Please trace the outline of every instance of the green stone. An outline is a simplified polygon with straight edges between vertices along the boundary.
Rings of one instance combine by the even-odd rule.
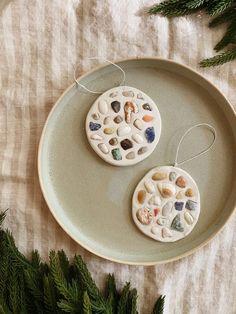
[[[113,159],[116,160],[122,160],[122,155],[121,157],[120,149],[118,148],[116,148],[112,150]]]
[[[180,214],[177,214],[173,220],[171,226],[171,228],[176,230],[180,232],[183,232],[184,230],[183,225],[181,223],[180,218]]]

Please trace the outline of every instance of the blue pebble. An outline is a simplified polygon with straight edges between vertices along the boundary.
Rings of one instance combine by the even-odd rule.
[[[145,131],[145,136],[147,140],[148,143],[152,143],[153,142],[155,138],[155,134],[154,127],[148,127]]]
[[[182,202],[175,202],[175,208],[177,211],[181,211],[183,209],[184,203]]]
[[[189,199],[186,203],[186,206],[185,207],[190,210],[196,210],[197,208],[197,202],[190,200]]]
[[[90,130],[92,131],[96,131],[101,128],[101,125],[98,123],[90,122],[89,125]]]

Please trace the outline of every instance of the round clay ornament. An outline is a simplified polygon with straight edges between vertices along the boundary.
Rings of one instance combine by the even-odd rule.
[[[92,105],[87,115],[86,122],[86,132],[89,143],[95,152],[105,161],[113,165],[120,166],[127,166],[135,164],[147,158],[154,150],[159,140],[161,132],[161,119],[159,111],[153,100],[143,92],[133,87],[125,86],[120,86],[111,89],[102,94]]]

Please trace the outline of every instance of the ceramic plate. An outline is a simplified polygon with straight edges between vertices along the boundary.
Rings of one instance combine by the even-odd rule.
[[[126,71],[126,84],[142,90],[156,102],[162,118],[162,132],[160,140],[154,152],[144,161],[129,167],[116,167],[106,163],[94,153],[87,140],[85,129],[85,117],[98,95],[90,94],[74,84],[68,88],[56,103],[48,118],[43,131],[39,148],[38,161],[40,184],[47,203],[56,220],[73,239],[90,251],[107,259],[124,263],[150,265],[174,260],[189,254],[209,241],[224,225],[232,213],[235,206],[236,184],[234,173],[236,165],[236,118],[232,107],[219,90],[203,77],[189,68],[169,60],[154,58],[124,60],[117,63]],[[215,126],[217,133],[216,143],[209,153],[185,164],[182,168],[192,176],[198,185],[201,197],[201,214],[193,231],[185,239],[172,243],[160,243],[142,234],[135,225],[132,219],[132,196],[135,188],[144,175],[152,168],[173,163],[177,142],[185,129],[202,121]],[[91,89],[104,91],[118,85],[121,78],[120,72],[113,65],[106,65],[95,69],[82,76],[79,80]],[[179,158],[185,159],[207,146],[211,140],[211,133],[199,128],[184,140]]]

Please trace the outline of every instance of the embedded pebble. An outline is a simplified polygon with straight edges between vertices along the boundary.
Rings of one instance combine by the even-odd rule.
[[[111,123],[112,121],[112,119],[108,116],[107,118],[106,116],[103,123],[106,125]]]
[[[136,143],[140,144],[143,143],[143,137],[140,135],[136,133],[137,134],[133,134],[132,137],[132,138]]]
[[[178,211],[182,211],[184,204],[183,202],[175,202],[175,209]]]
[[[131,152],[126,155],[126,159],[129,159],[130,160],[135,158],[135,153],[133,152]]]
[[[186,211],[184,214],[185,222],[186,220],[187,224],[191,225],[192,223],[193,225],[194,219],[190,213]]]
[[[132,113],[136,113],[138,112],[138,108],[136,104],[130,101],[129,101],[125,103],[124,108],[125,116],[125,120],[127,123],[131,123],[131,121]]]
[[[123,139],[125,140],[122,140],[120,144],[121,144],[121,147],[125,150],[127,150],[133,147],[133,143],[128,139]]]
[[[173,196],[175,193],[175,187],[170,183],[158,183],[158,187],[161,194],[164,198],[168,198]]]
[[[176,181],[176,185],[182,188],[185,188],[186,186],[186,181],[184,177],[183,176],[179,176]]]
[[[155,138],[155,134],[154,127],[148,127],[145,131],[145,136],[147,140],[148,143],[152,143],[153,142]]]
[[[137,96],[138,99],[142,99],[143,100],[144,99],[142,93],[138,93]]]
[[[169,219],[162,217],[161,217],[157,219],[157,224],[162,225],[160,226],[164,226],[168,224],[169,220]]]
[[[94,134],[89,137],[93,140],[95,140],[99,141],[103,139],[100,135],[96,134]]]
[[[149,203],[151,205],[159,205],[157,206],[161,205],[161,200],[159,196],[157,196],[153,195],[149,200],[148,204]]]
[[[101,128],[101,124],[90,122],[89,125],[90,130],[92,131],[96,131]]]
[[[112,138],[109,140],[109,144],[113,146],[117,145],[118,143],[118,142],[117,138]]]
[[[197,208],[197,202],[190,200],[189,199],[186,203],[185,207],[190,210],[196,210]]]
[[[157,226],[154,226],[151,228],[151,232],[155,235],[159,233],[159,228]]]
[[[121,105],[120,107],[120,102],[118,101],[113,101],[111,104],[111,106],[114,112],[117,113],[120,111]]]
[[[166,228],[162,228],[162,236],[163,238],[172,237],[172,234],[170,230]]]
[[[92,113],[92,118],[95,120],[99,120],[100,116],[99,113],[94,113],[93,115]]]
[[[109,96],[112,98],[116,97],[118,94],[118,92],[112,92],[112,94],[111,92]]]
[[[170,172],[169,176],[169,180],[172,181],[174,181],[175,180],[177,176],[176,172]]]
[[[138,155],[144,154],[145,153],[149,150],[148,149],[147,147],[141,147],[138,151]]]
[[[173,202],[169,202],[171,201],[167,202],[163,207],[162,210],[162,214],[163,216],[167,216],[171,213],[173,205]]]
[[[122,126],[124,127],[119,127],[117,131],[118,136],[123,136],[129,134],[131,131],[131,127],[129,126]]]
[[[180,215],[181,214],[177,214],[173,220],[171,224],[171,228],[177,230],[177,231],[182,232],[184,231],[184,228],[181,222]]]
[[[105,134],[113,134],[115,130],[114,128],[105,128],[104,131]]]
[[[98,143],[98,147],[104,154],[108,154],[109,153],[109,149],[108,148],[104,143],[100,143],[99,145]]]
[[[153,218],[151,213],[145,208],[142,208],[138,210],[136,214],[138,220],[144,225],[149,225],[151,223],[152,219]]]
[[[144,183],[144,185],[146,189],[148,192],[149,193],[151,194],[155,192],[155,187],[151,181],[147,181],[147,179]]]
[[[122,160],[122,156],[120,152],[120,149],[118,148],[114,148],[116,149],[112,149],[112,155],[114,160]]]
[[[144,190],[140,190],[138,193],[137,198],[140,204],[143,204],[145,200],[146,196],[146,191]]]
[[[153,116],[148,115],[145,115],[145,117],[144,115],[142,119],[144,120],[142,121],[149,122],[153,120]]]
[[[102,114],[107,114],[108,110],[108,106],[106,101],[104,100],[100,100],[98,106],[99,112]]]
[[[188,188],[185,193],[186,196],[189,197],[193,197],[194,195],[194,193],[192,189],[190,188]]]
[[[183,191],[179,191],[176,195],[176,199],[182,199],[186,196],[185,195]]]
[[[142,106],[144,110],[152,111],[152,110],[151,106],[147,103],[144,103],[146,104],[142,104],[144,105]]]
[[[156,181],[158,180],[162,180],[166,179],[167,175],[166,173],[161,172],[157,172],[153,174],[152,179]]]
[[[123,118],[119,115],[114,118],[114,122],[118,124],[122,122],[123,120]]]
[[[133,124],[134,124],[134,125],[137,129],[142,130],[143,126],[143,124],[141,120],[140,119],[136,119]]]
[[[134,92],[132,91],[123,91],[122,94],[123,96],[128,97],[134,97]]]
[[[153,211],[154,213],[155,218],[160,212],[160,208],[155,208]]]

